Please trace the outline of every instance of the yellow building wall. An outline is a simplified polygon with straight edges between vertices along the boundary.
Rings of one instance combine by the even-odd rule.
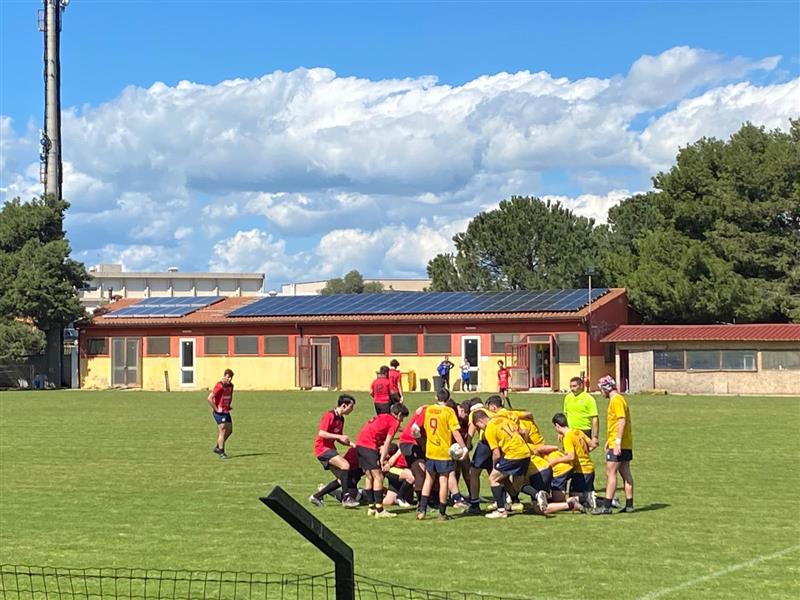
[[[97,357],[80,358],[80,371],[79,376],[81,388],[90,389],[104,389],[110,387],[111,383],[111,360],[109,356],[97,356]]]
[[[569,388],[569,380],[573,377],[580,377],[582,373],[585,375],[587,362],[586,356],[580,356],[580,363],[570,363],[566,364],[560,363],[556,365],[552,386],[554,390],[567,392]],[[590,389],[596,389],[596,383],[599,378],[605,375],[615,375],[615,363],[606,363],[603,355],[593,355],[591,358],[589,375],[591,379],[590,385]]]
[[[225,369],[229,368],[234,371],[234,386],[240,390],[280,390],[295,389],[295,358],[290,356],[247,357],[239,356],[232,357],[210,356],[195,358],[195,385],[193,389],[211,389],[221,378]]]

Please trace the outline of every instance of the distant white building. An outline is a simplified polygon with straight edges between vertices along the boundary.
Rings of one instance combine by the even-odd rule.
[[[431,285],[431,279],[387,279],[365,278],[363,283],[372,283],[376,282],[381,283],[385,291],[423,291]],[[314,295],[320,294],[328,280],[288,283],[282,285],[279,294],[283,296],[291,296]]]
[[[255,296],[263,293],[265,277],[264,273],[223,273],[201,272],[179,272],[175,266],[164,272],[141,272],[123,271],[121,264],[101,264],[88,269],[92,279],[90,289],[80,290],[81,302],[90,312],[102,304],[109,302],[113,297],[130,298],[193,296]]]

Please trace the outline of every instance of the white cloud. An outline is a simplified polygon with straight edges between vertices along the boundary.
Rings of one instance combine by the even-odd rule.
[[[601,224],[607,222],[608,210],[624,199],[635,194],[645,192],[631,192],[627,190],[613,190],[604,195],[590,194],[583,194],[573,197],[558,195],[546,195],[541,198],[553,202],[559,202],[564,206],[579,215],[595,219],[596,224]]]
[[[639,189],[655,171],[670,166],[678,149],[704,135],[727,137],[745,121],[782,128],[798,110],[800,79],[778,84],[755,85],[746,79],[754,71],[778,72],[778,57],[730,58],[700,49],[678,47],[634,61],[627,73],[608,78],[589,77],[573,80],[543,72],[500,73],[482,76],[460,86],[443,85],[431,77],[380,80],[340,77],[327,68],[303,69],[206,85],[183,81],[172,87],[159,82],[147,88],[128,87],[109,103],[64,111],[65,197],[73,203],[66,224],[74,248],[88,256],[125,259],[132,265],[157,265],[162,254],[183,260],[218,270],[266,270],[269,280],[332,276],[357,267],[368,275],[422,275],[431,255],[450,248],[454,225],[512,195],[547,195],[598,221],[630,189]],[[9,118],[0,116],[0,199],[39,194],[37,133],[31,124],[18,136]]]

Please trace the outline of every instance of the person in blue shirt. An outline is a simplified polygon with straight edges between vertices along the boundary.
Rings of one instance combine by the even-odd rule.
[[[444,387],[449,390],[450,388],[450,370],[455,367],[455,364],[450,361],[448,355],[445,355],[443,361],[442,360],[437,368],[438,375],[442,377]]]

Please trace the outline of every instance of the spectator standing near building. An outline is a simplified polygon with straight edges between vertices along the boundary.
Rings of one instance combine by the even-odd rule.
[[[437,368],[437,373],[442,379],[443,388],[450,389],[450,372],[456,365],[450,361],[448,355],[445,355],[443,359],[440,363]]]

